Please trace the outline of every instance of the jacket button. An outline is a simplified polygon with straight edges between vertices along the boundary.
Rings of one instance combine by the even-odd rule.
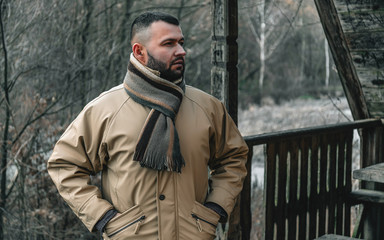
[[[164,200],[165,199],[165,195],[161,194],[159,197],[160,200]]]

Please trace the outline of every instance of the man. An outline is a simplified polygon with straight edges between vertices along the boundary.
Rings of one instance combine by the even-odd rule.
[[[183,77],[186,52],[183,48],[184,38],[177,19],[168,14],[156,12],[150,12],[140,15],[133,23],[131,29],[131,38],[132,52],[123,84],[103,93],[87,105],[58,141],[48,162],[48,170],[61,195],[90,231],[101,231],[105,239],[213,239],[218,221],[225,222],[232,210],[246,174],[245,162],[248,149],[235,125],[220,102],[211,96],[190,86],[186,86]],[[102,190],[89,184],[90,175],[95,174],[102,171]],[[208,166],[211,171],[210,181],[208,177]]]

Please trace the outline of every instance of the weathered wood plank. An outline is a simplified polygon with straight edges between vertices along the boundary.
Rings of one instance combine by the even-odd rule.
[[[384,102],[368,102],[368,106],[370,110],[370,114],[373,116],[381,117],[384,116],[383,103]]]
[[[384,89],[370,89],[370,91],[366,91],[365,93],[367,101],[368,101],[368,105],[370,109],[370,110],[372,114],[372,111],[382,112],[383,111],[383,107]]]
[[[365,68],[372,69],[383,69],[384,67],[384,51],[372,50],[368,51],[352,51],[351,54],[352,59],[357,69],[367,69]]]
[[[382,32],[371,32],[361,33],[349,32],[345,33],[346,42],[351,52],[352,51],[384,51],[384,31],[380,31]]]
[[[252,224],[251,198],[252,187],[251,186],[252,166],[253,146],[249,145],[248,146],[249,150],[247,160],[246,166],[247,170],[247,175],[245,178],[243,185],[243,190],[241,191],[240,200],[240,223],[242,235],[242,239],[244,240],[246,239],[250,239],[250,236]]]
[[[344,194],[351,191],[352,189],[352,180],[351,182],[352,176],[352,162],[353,140],[353,131],[349,131],[346,133],[345,144],[346,142],[345,149],[345,169],[344,180],[345,182],[343,183],[344,187]],[[345,212],[344,218],[345,216],[344,223],[344,230],[343,234],[349,234],[350,230],[351,212],[349,203],[344,201],[344,207],[343,211]]]
[[[370,8],[368,11],[358,12],[339,12],[340,21],[343,29],[345,33],[348,32],[361,32],[378,31],[382,31],[384,27],[384,9],[380,11],[372,11]]]
[[[318,193],[319,183],[318,179],[319,169],[319,138],[318,136],[314,136],[312,140],[311,146],[310,165],[310,174],[311,178],[310,185],[310,189],[309,212],[309,239],[313,239],[318,236],[317,235],[317,224],[318,226],[317,210],[319,203],[319,201],[321,201],[318,197]]]
[[[266,170],[265,199],[264,199],[266,207],[265,222],[265,239],[274,239],[274,231],[276,219],[278,217],[275,211],[276,206],[275,193],[277,190],[276,173],[277,175],[277,158],[276,154],[277,148],[276,143],[268,143],[267,146],[267,159],[265,164]]]
[[[351,201],[355,201],[359,203],[365,202],[366,203],[371,203],[384,204],[384,192],[380,191],[365,189],[360,189],[358,190],[352,191],[349,195],[349,197],[353,200]]]
[[[356,180],[357,179],[368,181],[372,181],[375,182],[384,183],[384,163],[379,163],[360,169],[354,170],[353,172],[353,176]]]
[[[319,185],[319,193],[318,197],[319,205],[318,212],[319,210],[318,235],[322,235],[326,233],[326,211],[328,199],[328,194],[326,189],[327,187],[327,176],[328,168],[327,170],[328,152],[328,145],[327,143],[329,135],[321,135],[320,146],[320,161],[319,163],[320,167],[319,176],[320,180]]]
[[[376,88],[380,88],[384,87],[384,51],[352,51],[351,55],[356,68],[357,74],[361,82],[363,88],[366,87]]]
[[[328,229],[327,233],[335,233],[336,221],[335,222],[336,212],[336,208],[335,208],[337,196],[338,195],[336,190],[337,186],[337,177],[336,179],[337,173],[337,154],[338,142],[337,140],[338,134],[333,134],[335,135],[328,136],[329,145],[329,149],[328,168],[327,166],[328,174],[328,187],[327,192],[329,193],[328,196],[327,200],[328,210],[328,225],[327,229]]]
[[[357,240],[359,239],[355,238],[343,236],[332,234],[327,234],[313,240]]]
[[[383,106],[384,93],[384,89],[382,88],[370,88],[369,86],[365,86],[364,89],[364,93],[367,103],[369,109],[370,109],[372,115],[372,110],[375,110],[381,112],[383,111]]]
[[[287,200],[287,157],[288,151],[286,142],[282,142],[279,144],[278,157],[278,164],[277,168],[278,174],[277,172],[278,177],[277,181],[278,185],[277,190],[277,202],[276,211],[277,219],[276,223],[277,229],[276,234],[277,240],[282,239],[283,240],[286,233],[286,226],[287,210],[286,206]]]
[[[384,88],[384,69],[371,69],[367,68],[365,69],[358,69],[357,72],[358,75],[361,80],[362,87],[375,88],[379,88],[377,89]]]
[[[381,0],[334,0],[334,3],[338,12],[359,11],[366,11],[370,10],[380,11],[384,10],[384,2]]]
[[[346,176],[346,170],[347,164],[344,164],[346,160],[346,150],[347,146],[346,141],[346,134],[342,133],[341,135],[341,132],[338,138],[338,152],[336,168],[337,168],[337,172],[336,187],[335,192],[336,192],[340,193],[336,200],[336,220],[335,229],[336,229],[335,233],[338,234],[343,234],[343,223],[345,220],[343,222],[344,216],[343,212],[344,210],[344,201],[343,197],[344,193],[348,191],[345,187],[345,183],[348,181],[344,181],[344,180]]]
[[[288,160],[289,160],[288,164],[289,168],[289,176],[288,208],[288,239],[297,239],[296,235],[298,226],[297,225],[297,220],[298,210],[301,206],[298,206],[298,180],[299,182],[298,171],[299,167],[298,162],[299,147],[296,139],[293,141],[287,142],[289,149],[289,156]]]
[[[300,146],[300,156],[299,161],[300,171],[299,182],[300,180],[299,200],[298,204],[302,207],[299,208],[299,226],[300,226],[298,234],[299,239],[307,239],[306,235],[307,231],[307,220],[308,198],[308,187],[309,155],[309,147],[311,144],[311,137],[306,137],[301,139]]]

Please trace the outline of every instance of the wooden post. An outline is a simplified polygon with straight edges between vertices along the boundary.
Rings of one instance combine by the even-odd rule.
[[[237,125],[238,89],[238,72],[237,68],[238,54],[237,40],[238,34],[238,23],[237,16],[238,12],[237,5],[237,0],[212,0],[212,20],[213,18],[212,31],[211,60],[213,66],[211,72],[211,94],[223,102],[232,118]]]
[[[361,136],[361,162],[360,164],[362,168],[375,164],[384,162],[384,151],[383,147],[384,141],[384,132],[383,128],[369,128],[363,130]],[[367,217],[364,222],[363,233],[363,238],[368,240],[373,239],[383,239],[384,235],[384,229],[381,227],[384,220],[382,216],[384,215],[384,207],[380,205],[375,205],[370,208],[367,213]],[[383,191],[384,189],[383,184],[376,183],[370,182],[363,182],[361,185],[362,188]]]
[[[222,101],[233,120],[237,125],[238,117],[238,72],[237,68],[238,56],[238,49],[236,40],[238,36],[238,11],[237,0],[212,0],[212,31],[211,60],[213,66],[211,72],[211,94]],[[229,219],[228,234],[227,239],[250,239],[251,218],[250,203],[250,185],[251,161],[247,165],[248,175],[241,195],[237,200],[235,207]]]

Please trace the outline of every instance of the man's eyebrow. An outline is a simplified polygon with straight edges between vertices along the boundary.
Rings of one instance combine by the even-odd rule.
[[[161,43],[162,43],[169,41],[173,41],[171,42],[176,41],[176,42],[180,41],[184,41],[185,40],[183,36],[182,38],[179,39],[175,38],[168,38],[161,41]]]

